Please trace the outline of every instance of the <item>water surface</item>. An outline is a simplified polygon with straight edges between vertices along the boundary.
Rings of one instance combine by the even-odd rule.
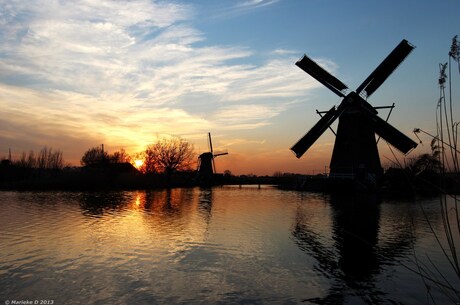
[[[414,259],[427,264],[428,256],[451,281],[455,280],[426,220],[428,216],[435,231],[443,232],[437,199],[410,201],[381,201],[374,198],[338,198],[315,194],[284,191],[269,187],[221,187],[209,189],[180,189],[148,191],[77,193],[43,192],[0,192],[0,303],[10,300],[52,300],[54,304],[334,304],[427,304],[426,288],[420,277],[408,268],[415,268]],[[436,299],[445,300],[442,295],[434,292]]]

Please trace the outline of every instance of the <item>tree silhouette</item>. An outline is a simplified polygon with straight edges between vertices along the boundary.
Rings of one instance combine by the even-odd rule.
[[[52,148],[49,148],[45,146],[40,151],[37,157],[37,168],[42,169],[49,169],[58,170],[63,168],[63,154],[60,150],[55,151],[54,152]]]
[[[408,164],[408,168],[415,174],[418,175],[422,173],[436,173],[436,174],[440,173],[442,168],[442,164],[440,160],[441,149],[438,145],[438,140],[435,136],[432,140],[430,144],[432,153],[430,154],[423,154],[414,159]]]
[[[175,171],[190,169],[195,157],[193,145],[178,137],[174,137],[170,138],[162,138],[157,143],[147,146],[144,156],[144,166],[151,172],[166,173],[168,176]]]
[[[59,150],[54,151],[53,149],[45,146],[41,149],[36,156],[35,152],[31,149],[28,154],[23,152],[19,160],[13,162],[14,165],[23,168],[27,168],[32,169],[32,168],[44,170],[59,170],[64,167],[63,152]]]
[[[125,149],[121,148],[120,150],[113,153],[114,154],[109,155],[110,162],[113,163],[131,163],[132,159],[130,155],[127,153],[126,153]]]
[[[102,164],[108,162],[109,158],[109,155],[100,147],[94,147],[87,150],[82,157],[80,163],[84,166],[94,166]]]
[[[141,153],[142,154],[138,157],[143,160],[142,167],[141,165],[140,171],[145,174],[152,174],[157,172],[156,159],[156,158],[153,151],[147,147],[145,151]]]

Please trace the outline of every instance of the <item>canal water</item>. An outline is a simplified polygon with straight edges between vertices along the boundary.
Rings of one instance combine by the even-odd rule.
[[[418,268],[438,269],[449,283],[458,288],[458,282],[433,233],[438,233],[443,244],[443,227],[438,198],[403,201],[379,200],[375,198],[340,197],[280,190],[269,186],[240,188],[227,186],[209,189],[180,189],[149,191],[75,193],[69,192],[0,192],[0,305],[29,300],[38,304],[432,304],[429,292],[440,305],[450,300],[417,274]]]

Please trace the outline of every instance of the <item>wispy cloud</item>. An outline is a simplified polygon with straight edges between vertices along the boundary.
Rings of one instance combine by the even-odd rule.
[[[294,55],[299,54],[299,51],[292,50],[286,49],[276,49],[272,51],[272,54],[279,55]]]
[[[270,5],[275,3],[279,1],[280,0],[244,0],[246,1],[242,1],[237,4],[236,7],[243,8],[256,8]]]
[[[242,0],[240,1],[233,1],[227,2],[219,1],[215,1],[212,6],[207,5],[207,9],[210,10],[205,18],[215,20],[232,18],[253,12],[257,12],[259,10],[277,3],[282,0]]]
[[[229,130],[258,128],[270,124],[270,119],[287,109],[291,102],[319,84],[307,78],[303,72],[293,68],[294,54],[286,50],[277,50],[261,65],[247,64],[249,57],[255,52],[246,46],[223,46],[206,44],[206,34],[191,26],[194,14],[192,6],[175,3],[143,0],[129,1],[98,1],[92,0],[70,1],[12,1],[0,0],[0,40],[0,99],[2,103],[0,129],[5,130],[0,137],[3,142],[23,137],[25,145],[32,145],[40,139],[43,143],[69,137],[81,140],[75,142],[108,141],[129,147],[139,147],[148,143],[155,135],[167,133],[193,135],[216,127]],[[277,1],[244,1],[236,5],[241,8],[255,8],[272,4]],[[195,108],[195,101],[205,103],[207,107]]]
[[[158,107],[141,111],[136,110],[125,104],[126,96],[112,96],[98,97],[56,90],[41,92],[34,89],[19,88],[14,86],[0,85],[0,92],[3,107],[0,111],[3,118],[0,122],[1,138],[3,143],[17,143],[20,138],[27,147],[36,147],[42,145],[51,145],[55,147],[62,147],[63,143],[69,142],[76,145],[75,155],[69,157],[78,159],[81,153],[85,149],[103,142],[107,144],[123,147],[136,151],[142,150],[146,145],[155,141],[158,136],[170,134],[185,135],[190,132],[190,125],[197,132],[205,133],[211,126],[210,122],[197,116],[191,115],[184,110],[166,107]]]
[[[250,104],[248,105],[235,105],[223,107],[213,115],[213,120],[222,129],[253,129],[259,127],[265,126],[269,124],[268,120],[277,115],[283,110],[283,106],[274,106]]]
[[[128,2],[110,1],[70,1],[60,2],[48,1],[41,3],[33,1],[9,2],[0,18],[1,25],[0,36],[3,42],[0,49],[2,55],[0,78],[5,79],[13,73],[34,84],[41,83],[56,88],[90,92],[106,90],[113,87],[115,82],[121,79],[126,80],[130,73],[139,71],[139,59],[131,57],[139,54],[138,48],[143,46],[146,38],[167,27],[188,18],[187,12],[181,7],[174,5],[158,5],[149,1],[129,1]]]

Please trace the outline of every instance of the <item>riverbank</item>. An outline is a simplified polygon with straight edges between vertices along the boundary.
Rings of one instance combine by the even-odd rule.
[[[360,180],[349,177],[336,177],[324,175],[306,176],[299,176],[292,180],[285,181],[278,186],[283,189],[314,192],[325,193],[377,193],[388,196],[406,197],[423,196],[433,196],[441,193],[460,194],[460,178],[459,174],[453,173],[447,173],[443,175],[435,173],[424,173],[420,175],[415,175],[408,170],[402,169],[388,169],[380,181],[370,180]]]
[[[341,177],[333,177],[325,175],[312,175],[284,174],[273,176],[239,175],[241,176],[216,174],[207,181],[199,180],[195,171],[188,171],[174,172],[169,174],[163,173],[143,174],[128,163],[120,163],[102,167],[68,167],[61,170],[50,170],[23,168],[11,166],[0,166],[0,190],[61,190],[65,191],[124,190],[134,190],[223,185],[276,185],[281,189],[325,193],[340,193],[367,192],[380,193],[392,196],[402,196],[409,197],[417,195],[431,196],[440,192],[460,194],[460,184],[458,175],[452,174],[445,175],[442,179],[440,175],[433,174],[427,175],[413,175],[409,171],[401,169],[393,169],[387,170],[381,181],[362,181]]]
[[[293,184],[301,175],[290,175],[278,177],[268,176],[242,175],[238,176],[230,175],[215,174],[207,180],[200,179],[195,171],[179,171],[168,174],[162,173],[143,174],[129,164],[121,163],[119,164],[112,164],[102,167],[68,167],[61,170],[50,170],[23,168],[11,166],[4,166],[0,167],[0,190],[67,190],[71,191],[100,190],[133,190],[204,186],[221,185],[265,184],[280,185],[284,185]]]

